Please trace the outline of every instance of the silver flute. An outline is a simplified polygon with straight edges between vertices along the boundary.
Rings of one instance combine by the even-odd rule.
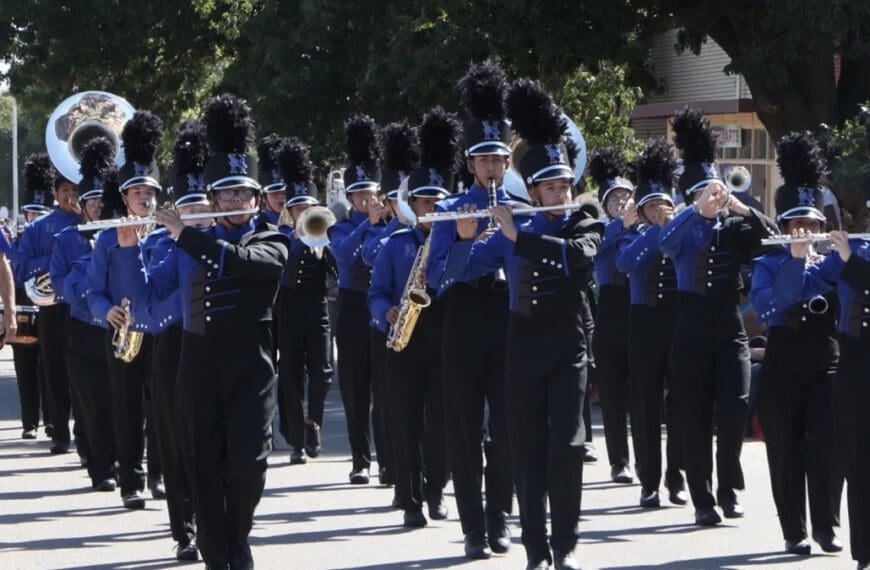
[[[762,239],[761,246],[785,245],[799,243],[810,243],[817,244],[830,243],[830,235],[825,233],[797,237],[785,234],[773,236],[769,238]],[[870,240],[870,233],[851,233],[847,235],[849,239],[859,239]]]
[[[490,208],[465,212],[460,211],[442,212],[437,212],[424,215],[418,219],[418,223],[440,222],[447,221],[474,218],[480,218],[491,217]],[[516,208],[512,210],[513,215],[527,215],[539,212],[558,211],[567,211],[576,210],[582,208],[584,204],[570,203],[566,205],[534,207],[526,207]]]
[[[99,220],[83,223],[76,226],[79,231],[96,230],[144,225],[150,224],[156,222],[156,216],[150,215],[144,217],[128,219],[120,218],[105,220]],[[261,211],[257,208],[251,209],[214,212],[206,212],[186,214],[179,216],[182,221],[213,218],[256,214]]]

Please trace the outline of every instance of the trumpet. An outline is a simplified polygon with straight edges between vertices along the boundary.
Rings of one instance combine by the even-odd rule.
[[[418,223],[430,223],[448,221],[452,221],[471,218],[484,218],[491,217],[490,208],[485,209],[465,212],[454,211],[450,212],[437,212],[424,215],[418,219]],[[582,209],[585,204],[570,203],[565,205],[514,208],[513,213],[516,216],[521,216],[528,215],[540,212],[561,211],[570,211]]]
[[[830,244],[830,239],[829,234],[825,233],[811,235],[798,237],[784,234],[762,239],[761,244],[763,246],[788,245],[797,243]],[[851,240],[870,240],[870,233],[850,233],[847,237]]]
[[[752,179],[750,171],[744,166],[739,165],[729,169],[729,170],[726,176],[725,183],[732,192],[745,192],[750,188]]]
[[[296,232],[297,237],[306,245],[311,248],[324,247],[329,244],[328,229],[337,223],[336,217],[328,208],[321,206],[312,206],[301,213],[295,224]]]
[[[121,218],[105,220],[99,220],[83,223],[76,226],[79,231],[98,230],[113,228],[147,225],[156,223],[156,217],[152,215],[136,218]],[[258,208],[249,209],[217,212],[216,211],[185,214],[180,216],[181,221],[204,219],[220,217],[227,217],[258,214],[259,210]]]

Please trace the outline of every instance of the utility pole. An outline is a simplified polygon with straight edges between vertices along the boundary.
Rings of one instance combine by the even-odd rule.
[[[19,211],[18,175],[18,131],[17,108],[16,100],[12,98],[12,163],[12,195],[13,205],[10,218],[16,221]]]

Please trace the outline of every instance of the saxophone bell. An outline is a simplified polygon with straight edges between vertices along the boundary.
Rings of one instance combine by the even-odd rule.
[[[132,362],[136,357],[141,349],[142,342],[144,338],[144,333],[140,332],[134,332],[130,330],[134,323],[130,307],[130,302],[128,298],[123,298],[120,305],[125,314],[125,320],[124,324],[121,328],[114,330],[112,342],[114,349],[114,357],[126,363]]]

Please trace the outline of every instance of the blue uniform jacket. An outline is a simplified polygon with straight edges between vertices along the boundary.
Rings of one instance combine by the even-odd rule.
[[[90,285],[87,277],[87,273],[92,254],[89,252],[73,262],[65,279],[63,294],[65,301],[70,308],[70,316],[82,322],[107,329],[108,325],[104,319],[94,317],[89,309],[88,298],[90,290]]]
[[[626,287],[626,274],[617,268],[617,258],[623,237],[630,231],[624,227],[622,218],[618,218],[606,223],[603,237],[598,252],[595,258],[594,263],[599,289],[609,285]]]
[[[509,311],[529,316],[547,316],[567,307],[572,307],[583,298],[583,285],[573,282],[573,278],[578,278],[585,284],[600,242],[601,222],[589,220],[583,222],[581,226],[574,226],[575,216],[562,216],[550,220],[541,212],[519,226],[516,242],[510,241],[500,230],[484,241],[464,240],[455,242],[450,249],[446,262],[444,284],[447,288],[455,281],[469,280],[485,275],[502,266],[506,268],[509,291]],[[570,224],[573,231],[565,233],[566,226]]]
[[[439,297],[443,295],[452,283],[456,281],[469,281],[474,278],[460,278],[455,276],[448,282],[446,273],[447,259],[452,246],[458,240],[456,221],[444,221],[433,224],[432,236],[426,272],[429,285],[436,290]],[[447,198],[438,202],[435,207],[435,212],[442,212],[455,211],[464,206],[473,205],[479,210],[489,208],[489,190],[473,183],[465,192]],[[511,201],[503,186],[497,188],[497,203],[502,204]],[[489,218],[478,218],[477,233],[483,232],[489,223]],[[475,278],[490,274],[498,270],[502,266],[495,266],[485,273],[476,275]]]
[[[363,247],[362,256],[363,262],[370,267],[374,266],[376,257],[382,246],[391,235],[396,231],[405,227],[397,217],[393,217],[383,228],[376,229],[367,237]]]
[[[680,212],[665,227],[661,233],[659,243],[661,250],[673,260],[677,275],[677,287],[679,291],[722,300],[734,301],[740,286],[739,267],[750,252],[760,246],[760,240],[775,228],[775,224],[755,209],[747,216],[734,216],[712,220],[703,218],[691,207]]]
[[[69,226],[57,234],[55,244],[50,257],[49,271],[52,287],[55,293],[55,301],[60,302],[66,302],[65,295],[65,281],[72,267],[73,263],[83,256],[91,253],[92,249],[91,239],[94,234],[88,231],[88,235],[84,235],[74,226]],[[89,323],[89,319],[81,319]]]
[[[656,301],[655,306],[668,296],[676,294],[676,284],[673,268],[659,248],[659,239],[662,229],[658,224],[639,227],[634,227],[622,237],[616,262],[617,269],[628,275],[631,305],[650,305],[649,300]],[[649,279],[651,271],[655,271],[654,279]]]
[[[844,264],[837,252],[831,252],[818,264],[806,268],[803,259],[785,263],[776,280],[776,296],[782,296],[785,302],[797,302],[836,287],[840,306],[838,325],[839,332],[858,338],[870,327],[870,240],[851,240],[852,254],[848,262]]]
[[[289,245],[287,237],[253,220],[231,231],[218,224],[205,230],[189,227],[183,229],[175,245],[156,266],[146,273],[139,247],[118,248],[114,261],[119,269],[119,294],[130,297],[133,304],[149,305],[165,301],[176,292],[180,292],[182,325],[186,332],[205,336],[209,330],[229,332],[271,321],[273,304],[281,274],[287,260]],[[134,327],[150,332],[150,321]]]
[[[78,224],[81,218],[79,214],[68,213],[58,208],[50,213],[35,220],[27,225],[19,240],[13,260],[13,270],[18,280],[23,283],[30,278],[49,272],[50,257],[55,241],[55,236],[67,227]]]
[[[387,239],[376,258],[370,286],[368,292],[368,305],[371,316],[371,325],[385,333],[390,329],[385,316],[391,307],[399,305],[408,277],[419,248],[425,242],[425,234],[418,228],[405,228],[392,233]]]
[[[368,237],[376,232],[379,226],[371,226],[367,214],[351,210],[349,218],[336,223],[329,230],[330,245],[335,256],[338,268],[338,286],[342,289],[352,289],[364,292],[368,286],[368,268],[362,261],[362,249]]]

